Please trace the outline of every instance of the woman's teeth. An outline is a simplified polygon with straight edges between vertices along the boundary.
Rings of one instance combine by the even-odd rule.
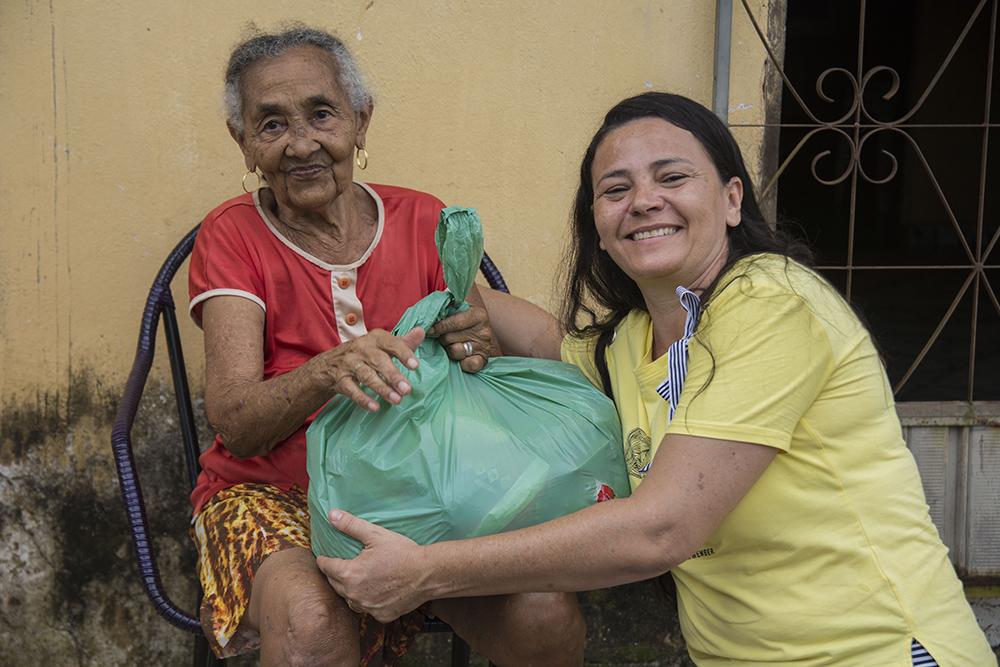
[[[665,236],[670,236],[674,234],[678,231],[678,228],[672,227],[665,227],[652,230],[637,232],[632,235],[633,240],[643,240],[656,237]]]

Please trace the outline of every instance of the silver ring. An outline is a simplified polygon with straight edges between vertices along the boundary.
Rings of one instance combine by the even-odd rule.
[[[463,348],[465,352],[465,358],[472,356],[474,353],[473,346],[471,341],[465,341],[463,344]]]

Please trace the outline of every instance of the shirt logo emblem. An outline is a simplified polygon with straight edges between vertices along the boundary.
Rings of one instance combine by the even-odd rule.
[[[651,437],[644,431],[638,427],[630,431],[626,438],[625,453],[625,461],[630,475],[642,479],[647,475],[650,461]]]

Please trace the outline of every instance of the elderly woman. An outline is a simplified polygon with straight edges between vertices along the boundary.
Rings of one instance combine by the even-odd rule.
[[[737,144],[723,124],[705,108],[681,96],[653,92],[622,101],[609,112],[584,156],[575,207],[570,281],[562,325],[529,304],[484,293],[493,329],[506,352],[564,359],[577,365],[616,400],[634,493],[527,530],[424,547],[335,509],[332,524],[367,545],[356,560],[319,559],[334,588],[377,618],[394,618],[429,599],[535,590],[576,591],[627,583],[671,571],[677,584],[681,626],[692,658],[698,665],[935,665],[996,665],[930,518],[915,463],[903,440],[883,366],[869,333],[834,289],[805,265],[809,253],[782,239],[764,222]]]
[[[353,59],[340,41],[322,31],[299,28],[255,37],[233,50],[225,77],[229,131],[243,153],[247,171],[243,189],[259,180],[263,187],[219,205],[204,220],[190,265],[191,314],[204,330],[206,357],[206,412],[219,436],[201,458],[203,470],[192,496],[200,575],[205,593],[200,618],[216,654],[227,658],[259,647],[264,665],[324,665],[393,664],[425,617],[417,612],[384,626],[358,613],[330,587],[311,554],[306,494],[305,429],[324,403],[338,393],[370,411],[381,405],[362,390],[366,386],[390,405],[403,401],[411,389],[392,361],[416,367],[413,351],[425,334],[417,329],[401,339],[386,333],[409,305],[445,285],[433,238],[442,203],[432,196],[406,189],[354,181],[354,166],[367,166],[366,135],[374,106]],[[439,601],[429,612],[451,624],[476,650],[500,664],[580,664],[585,629],[574,596],[544,593]],[[493,342],[481,308],[471,324],[449,334],[449,352],[469,372],[484,366]],[[481,304],[474,288],[468,299]]]

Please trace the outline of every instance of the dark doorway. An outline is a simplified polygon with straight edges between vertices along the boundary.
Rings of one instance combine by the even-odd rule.
[[[1000,272],[1000,150],[1000,58],[996,58],[997,1],[944,3],[927,0],[864,2],[788,2],[784,69],[802,103],[786,87],[782,96],[779,154],[782,164],[798,149],[778,182],[778,224],[799,226],[816,250],[822,272],[862,312],[881,347],[891,380],[899,401],[1000,400]]]

